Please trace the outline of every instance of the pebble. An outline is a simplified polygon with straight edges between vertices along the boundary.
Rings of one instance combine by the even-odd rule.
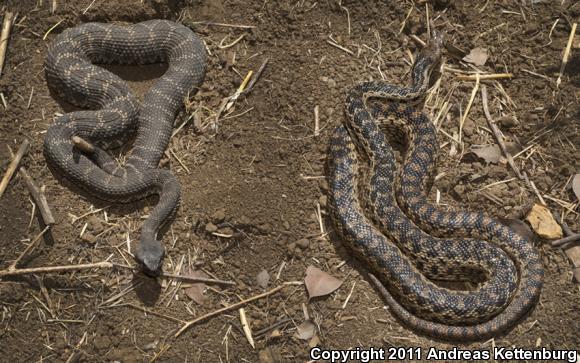
[[[98,234],[104,230],[103,222],[97,217],[97,216],[93,215],[88,218],[89,225],[90,223],[91,230],[97,234]]]
[[[292,242],[288,244],[287,247],[289,254],[291,254],[291,255],[295,253],[296,247],[296,243],[294,242]]]
[[[96,238],[91,232],[87,232],[85,231],[81,237],[82,240],[88,243],[93,244],[96,242]]]
[[[211,216],[213,220],[219,223],[220,222],[224,221],[226,216],[225,207],[214,212],[212,216]]]
[[[326,208],[327,204],[327,196],[325,195],[323,195],[319,197],[318,203],[319,203],[321,208]]]
[[[303,250],[308,249],[310,245],[310,240],[306,238],[305,238],[296,242],[296,245]]]
[[[511,128],[515,127],[519,125],[519,121],[512,115],[507,115],[498,119],[497,122],[499,122],[501,126],[503,126],[505,128]]]
[[[217,231],[218,229],[216,225],[210,222],[206,224],[205,227],[206,232],[211,233],[213,233]]]

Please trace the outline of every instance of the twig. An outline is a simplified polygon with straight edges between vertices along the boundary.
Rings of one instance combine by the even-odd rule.
[[[2,73],[3,67],[5,60],[6,51],[12,23],[14,16],[13,11],[6,11],[4,15],[2,30],[0,34],[0,76]]]
[[[159,277],[176,279],[184,281],[197,283],[201,282],[203,283],[223,285],[234,286],[236,285],[236,282],[232,281],[223,280],[207,278],[200,277],[196,277],[184,275],[179,275],[168,273],[162,272]]]
[[[462,145],[461,139],[462,141],[463,126],[466,120],[474,100],[480,85],[479,76],[480,75],[476,74],[476,82],[472,90],[472,92],[464,113],[463,116],[460,121],[458,138],[459,140],[459,144]]]
[[[255,331],[254,334],[255,337],[259,337],[278,327],[287,323],[291,321],[291,319],[287,318],[281,320],[276,322],[271,325],[259,330]]]
[[[44,35],[42,39],[45,40],[47,40],[46,39],[50,33],[51,32],[59,25],[65,20],[63,19],[57,22],[57,23],[47,30],[47,31]]]
[[[96,151],[94,147],[91,143],[80,137],[75,135],[71,139],[72,143],[80,150],[88,154],[92,154]]]
[[[240,308],[239,310],[241,325],[242,323],[242,328],[247,339],[253,349],[255,349],[255,345],[254,340],[252,336],[252,332],[248,322],[246,316],[244,308]]]
[[[232,28],[251,29],[256,28],[256,26],[246,25],[230,24],[222,23],[207,21],[199,21],[197,22],[189,22],[186,24],[191,25],[206,25],[211,26],[228,27]]]
[[[499,129],[493,120],[489,111],[488,105],[487,90],[486,86],[482,85],[481,89],[483,109],[485,114],[488,125],[492,131],[500,147],[510,166],[513,170],[518,178],[522,180],[523,177],[516,165],[511,155],[507,150],[506,146],[503,140],[503,138]]]
[[[566,47],[563,56],[558,78],[556,82],[557,88],[560,85],[562,76],[568,61],[571,47],[572,45],[576,30],[577,26],[577,23],[573,23],[572,27]]]
[[[20,275],[42,273],[64,272],[98,268],[113,268],[118,265],[105,261],[102,262],[85,264],[73,265],[51,266],[30,268],[10,270],[6,270],[0,271],[0,277]]]
[[[554,247],[558,247],[562,246],[579,241],[580,241],[580,233],[576,234],[575,234],[556,240],[551,242],[551,246]]]
[[[247,87],[242,93],[244,96],[250,93],[258,79],[260,78],[263,72],[269,61],[269,57],[263,61],[263,62],[258,70],[250,81]]]
[[[122,304],[110,306],[116,308],[118,307],[127,306],[144,312],[148,314],[154,315],[168,320],[182,324],[186,322],[186,321],[171,316],[156,312],[151,310],[131,303],[126,303],[128,304]]]
[[[281,285],[266,292],[252,297],[238,302],[220,309],[214,311],[206,314],[194,319],[187,322],[175,333],[174,337],[176,338],[180,336],[181,334],[192,326],[202,321],[230,310],[238,308],[246,304],[256,300],[264,298],[277,292],[288,285]]]
[[[327,39],[326,42],[330,45],[335,47],[345,52],[354,56],[355,54],[353,51],[340,45],[337,43],[329,39]]]
[[[46,226],[43,231],[40,232],[28,245],[25,249],[11,264],[8,268],[9,271],[13,271],[17,269],[17,265],[23,257],[27,255],[35,246],[37,241],[48,231],[50,227]]]
[[[512,73],[487,74],[482,74],[476,73],[477,74],[467,75],[458,75],[456,79],[462,81],[477,81],[478,76],[480,81],[487,80],[507,79],[513,77]]]
[[[20,146],[16,154],[13,158],[3,178],[0,182],[0,199],[7,188],[8,184],[17,168],[22,158],[28,150],[29,146],[29,142],[26,138]]]
[[[319,107],[317,104],[314,108],[314,134],[315,136],[319,136],[320,132],[319,112]]]
[[[53,216],[49,206],[45,195],[43,189],[38,187],[31,176],[28,173],[24,166],[20,166],[19,171],[19,175],[23,178],[28,189],[33,199],[41,214],[44,224],[48,226],[55,224],[55,220]],[[13,153],[9,146],[10,153],[14,156]],[[30,216],[33,217],[34,213]]]

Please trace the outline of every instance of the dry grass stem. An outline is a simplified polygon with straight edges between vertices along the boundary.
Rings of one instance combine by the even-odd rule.
[[[3,68],[5,61],[6,52],[12,24],[14,17],[14,13],[7,10],[4,15],[3,23],[2,26],[2,30],[0,34],[0,75],[2,74]]]
[[[6,171],[4,176],[0,182],[0,198],[2,197],[6,189],[20,162],[22,158],[27,152],[30,145],[29,141],[26,138],[21,144],[16,154],[12,159],[12,160]]]

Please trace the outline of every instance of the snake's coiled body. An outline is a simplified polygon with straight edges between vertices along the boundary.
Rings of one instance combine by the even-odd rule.
[[[434,127],[428,118],[411,106],[400,102],[420,97],[426,90],[431,68],[439,61],[441,41],[437,38],[418,56],[413,68],[413,88],[402,88],[378,82],[369,82],[356,86],[348,92],[346,106],[347,124],[337,128],[331,138],[329,161],[330,200],[333,218],[339,232],[360,258],[369,262],[388,287],[379,286],[393,313],[414,330],[443,339],[458,340],[485,339],[509,328],[533,306],[541,290],[543,270],[538,253],[530,243],[499,222],[480,213],[441,210],[427,202],[429,182],[434,172],[437,143]],[[399,182],[395,188],[396,167],[394,154],[375,118],[390,114],[407,120],[411,127],[411,141]],[[474,291],[456,291],[437,286],[431,279],[468,280],[479,273],[488,278]],[[483,240],[435,238],[422,231],[416,224],[428,230],[440,229]],[[370,164],[367,178],[360,183],[356,183],[360,156]],[[386,108],[369,108],[366,102],[369,97],[387,98],[391,101]],[[364,206],[370,207],[370,218],[366,215]],[[358,185],[369,185],[365,189]],[[403,210],[414,220],[409,219]]]
[[[149,271],[156,272],[160,267],[165,249],[157,237],[158,230],[176,213],[180,198],[180,185],[169,171],[158,168],[158,164],[169,142],[175,118],[188,94],[202,83],[205,72],[205,48],[201,39],[185,26],[166,20],[152,20],[128,26],[119,26],[111,24],[88,23],[66,30],[58,36],[50,46],[45,64],[47,81],[50,88],[70,103],[91,110],[68,113],[60,117],[49,127],[44,140],[44,155],[51,167],[78,187],[99,198],[113,202],[126,202],[140,199],[152,194],[159,194],[159,201],[143,225],[136,257]],[[141,108],[125,81],[94,63],[135,64],[169,63],[168,69],[146,94]],[[78,136],[97,145],[124,137],[137,131],[132,153],[122,167],[103,150],[97,147],[92,155],[81,151],[71,143],[72,136]]]

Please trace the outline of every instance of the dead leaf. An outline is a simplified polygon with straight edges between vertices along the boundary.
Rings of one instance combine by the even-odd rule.
[[[471,63],[477,66],[483,66],[486,62],[488,58],[488,50],[485,48],[476,47],[471,50],[469,54],[462,59],[466,62]]]
[[[204,294],[204,289],[205,291],[206,284],[202,282],[193,283],[187,288],[185,290],[186,295],[198,304],[203,305],[205,301],[206,297]],[[209,278],[203,271],[199,270],[193,270],[187,275],[195,278]]]
[[[264,289],[267,287],[270,279],[270,276],[267,270],[264,269],[258,274],[256,278],[257,284],[260,287]]]
[[[526,219],[530,224],[533,230],[540,236],[547,239],[558,239],[563,237],[563,233],[561,227],[555,220],[553,216],[548,208],[542,205],[538,204],[534,204]]]
[[[298,326],[295,335],[296,338],[303,340],[310,340],[314,335],[316,331],[316,327],[314,323],[310,320],[306,320]]]
[[[471,152],[488,163],[492,163],[494,164],[507,162],[504,157],[498,144],[493,145],[475,146],[475,145],[470,148],[470,152]],[[513,142],[505,142],[506,150],[512,155],[518,153],[521,149],[517,143]]]
[[[306,271],[305,284],[309,294],[310,298],[328,295],[340,287],[342,283],[342,281],[319,269],[313,266],[309,266]]]
[[[528,224],[523,221],[519,219],[504,218],[500,218],[500,222],[505,225],[513,229],[516,233],[530,241],[534,240],[535,236],[533,232],[530,228]]]
[[[572,184],[572,189],[578,200],[580,201],[580,174],[576,174],[573,179]]]
[[[314,335],[310,341],[309,342],[309,347],[312,348],[313,348],[319,345],[321,341],[318,335]]]
[[[489,163],[494,163],[494,164],[498,163],[502,155],[500,149],[498,145],[488,145],[486,146],[472,146],[470,151],[482,159]]]

